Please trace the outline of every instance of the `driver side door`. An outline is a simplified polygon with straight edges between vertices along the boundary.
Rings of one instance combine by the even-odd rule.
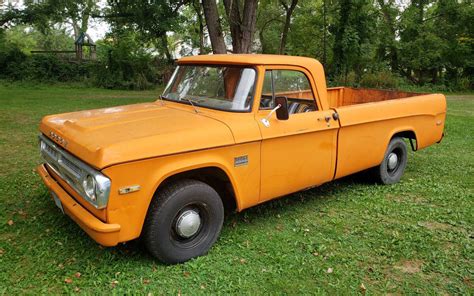
[[[315,95],[315,88],[309,72],[301,68],[279,66],[266,68],[259,111],[256,116],[262,136],[261,155],[261,181],[260,202],[265,201],[323,183],[333,179],[335,167],[337,132],[339,127],[339,122],[332,119],[333,110],[323,111]],[[277,120],[275,113],[268,117],[271,110],[274,106],[274,100],[276,96],[285,96],[288,100],[289,120]],[[270,123],[268,127],[261,121],[266,118]]]

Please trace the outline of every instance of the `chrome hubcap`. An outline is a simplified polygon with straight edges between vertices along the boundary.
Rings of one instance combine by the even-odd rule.
[[[185,210],[178,218],[176,224],[176,230],[178,234],[179,235],[184,238],[188,238],[191,237],[197,233],[201,225],[201,219],[198,213],[194,210]]]
[[[388,159],[388,164],[387,162],[388,169],[392,170],[395,169],[398,163],[398,158],[397,154],[392,152],[392,153],[389,154]]]

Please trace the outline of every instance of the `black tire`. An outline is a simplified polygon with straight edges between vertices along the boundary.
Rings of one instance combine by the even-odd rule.
[[[381,164],[373,169],[373,173],[375,178],[379,183],[386,184],[393,184],[399,182],[406,168],[408,155],[407,150],[407,146],[403,139],[404,138],[396,137],[390,141]],[[393,162],[390,164],[390,158],[396,159],[391,155],[395,154],[397,160],[395,166]]]
[[[152,255],[164,263],[169,264],[180,263],[207,253],[217,239],[222,228],[224,217],[224,210],[222,200],[214,189],[205,183],[195,180],[185,180],[177,181],[167,185],[156,194],[151,203],[145,221],[142,236],[145,246]],[[191,230],[196,233],[190,234],[189,224],[181,222],[188,217],[192,216],[195,220],[196,213],[199,217],[199,227],[194,223]],[[188,236],[184,236],[183,231],[188,231]],[[184,223],[188,228],[180,228]]]

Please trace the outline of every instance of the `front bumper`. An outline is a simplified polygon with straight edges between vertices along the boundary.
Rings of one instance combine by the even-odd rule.
[[[107,224],[98,219],[72,198],[54,179],[47,170],[44,164],[37,167],[37,170],[43,181],[50,191],[54,192],[60,200],[65,214],[72,218],[86,233],[98,243],[104,246],[114,246],[119,243],[120,225],[116,224]]]

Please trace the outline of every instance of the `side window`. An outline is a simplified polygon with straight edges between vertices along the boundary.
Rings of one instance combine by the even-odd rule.
[[[272,108],[274,99],[277,96],[285,96],[288,100],[288,107],[290,116],[293,114],[316,111],[317,107],[315,100],[308,78],[303,72],[291,70],[272,70],[266,72],[264,82],[260,107],[262,109]]]

